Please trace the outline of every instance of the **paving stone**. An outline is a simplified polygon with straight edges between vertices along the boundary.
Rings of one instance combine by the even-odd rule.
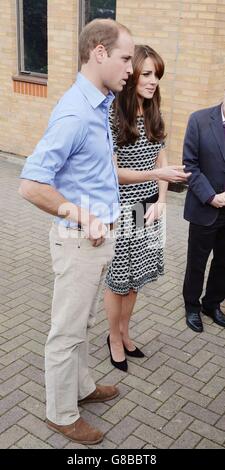
[[[225,440],[224,432],[204,422],[199,420],[195,420],[190,426],[189,429],[194,432],[202,436],[219,444],[223,444]]]
[[[191,354],[183,351],[174,347],[167,345],[168,346],[164,346],[161,350],[164,354],[166,354],[171,357],[181,361],[184,362],[188,361],[191,357]]]
[[[30,414],[28,414],[22,419],[17,423],[20,427],[25,429],[28,432],[39,438],[44,441],[50,436],[52,435],[52,431],[48,428],[44,422],[36,417]]]
[[[108,439],[117,444],[119,444],[125,440],[129,435],[133,433],[133,432],[140,424],[140,422],[135,419],[134,420],[135,416],[129,417],[131,416],[126,416],[126,417],[111,429],[107,434],[107,439]]]
[[[28,435],[24,437],[17,442],[17,446],[22,449],[51,449],[52,447],[52,446],[35,437],[31,435]]]
[[[8,429],[1,435],[0,436],[0,449],[5,449],[12,448],[12,445],[22,438],[22,437],[26,435],[26,431],[18,426],[17,425],[13,425]],[[17,448],[19,447],[14,447]]]
[[[222,416],[218,421],[217,420],[216,427],[224,431],[225,431],[225,416]],[[217,414],[216,416],[218,416]],[[211,422],[210,424],[212,424]]]
[[[224,347],[220,346],[218,346],[215,344],[208,342],[205,346],[206,350],[223,357],[224,359],[225,355],[225,351]]]
[[[16,361],[24,356],[27,352],[27,350],[21,347],[20,347],[16,350],[11,352],[0,357],[0,363],[6,366]]]
[[[175,372],[171,378],[171,380],[172,380],[181,384],[182,385],[186,385],[192,389],[198,391],[204,387],[204,383],[189,376],[185,374],[183,374],[179,372]]]
[[[58,433],[53,433],[52,436],[47,439],[46,443],[50,445],[52,447],[58,449],[67,448],[69,449],[74,448],[78,449],[83,448],[83,449],[88,448],[82,444],[74,443],[70,440],[62,435]]]
[[[223,391],[211,402],[208,408],[212,411],[213,411],[221,415],[225,413],[225,392]]]
[[[215,355],[211,358],[211,362],[222,367],[224,366],[224,358],[216,355]]]
[[[45,420],[46,416],[45,408],[44,404],[32,397],[28,397],[27,399],[20,403],[20,407],[27,411],[28,412],[33,414],[39,418],[43,420]]]
[[[46,335],[43,334],[35,330],[31,329],[27,331],[26,331],[25,335],[28,342],[28,338],[31,339],[35,340],[35,341],[40,343],[41,345],[45,345],[46,341]]]
[[[197,434],[194,433],[189,430],[187,430],[169,447],[172,449],[191,449],[195,448],[201,439],[201,437]]]
[[[9,340],[16,337],[22,333],[24,333],[30,328],[23,323],[11,329],[9,329],[3,333],[4,338],[7,338]]]
[[[188,362],[188,364],[190,364],[196,367],[200,368],[212,358],[213,355],[214,354],[204,350],[200,350],[193,356],[191,358]]]
[[[181,387],[177,392],[178,395],[203,407],[205,407],[210,403],[211,399],[208,397],[202,395],[202,394],[190,389],[190,388],[185,387]]]
[[[155,353],[152,357],[145,362],[144,366],[154,372],[157,369],[168,360],[168,356],[160,352]]]
[[[193,420],[194,418],[189,416],[183,412],[179,412],[171,421],[162,428],[162,431],[169,436],[174,439],[177,439],[184,431],[190,424]]]
[[[26,344],[27,342],[28,341],[26,336],[20,335],[16,337],[9,341],[3,342],[5,343],[1,345],[1,349],[8,353],[9,352],[14,350],[18,347]]]
[[[21,360],[20,360],[13,362],[13,363],[6,367],[2,367],[2,368],[0,371],[0,379],[5,380],[6,380],[18,373],[25,370],[24,369],[27,367],[27,364]]]
[[[15,424],[24,416],[25,416],[26,412],[17,406],[16,406],[12,408],[0,417],[0,433],[2,433],[7,429],[14,425]]]
[[[184,406],[183,411],[188,414],[189,414],[194,417],[199,419],[199,420],[209,424],[214,425],[219,418],[219,415],[211,411],[207,408],[204,408],[193,403],[189,402]]]
[[[135,403],[134,403],[129,400],[125,398],[121,399],[118,403],[111,407],[111,409],[106,412],[103,416],[104,419],[109,421],[111,423],[116,424],[124,417],[128,415],[131,410],[135,408]]]
[[[162,342],[168,345],[175,347],[176,349],[180,349],[184,347],[185,343],[185,342],[173,337],[172,338],[169,336],[165,334],[160,334],[158,338],[160,342]]]
[[[144,441],[132,435],[131,435],[117,448],[120,449],[139,449],[143,448],[143,447],[145,443]]]
[[[210,362],[209,362],[203,366],[198,370],[194,376],[196,379],[201,380],[201,381],[206,383],[213,377],[214,377],[219,370],[220,368],[219,366]]]
[[[2,415],[15,406],[24,400],[27,396],[26,394],[19,390],[15,390],[4,398],[3,397],[0,401],[0,415]]]
[[[222,347],[225,346],[225,338],[218,337],[218,335],[209,334],[204,331],[202,334],[202,339],[206,341],[207,343],[210,342]],[[221,327],[217,327],[219,333],[221,331]],[[210,326],[210,331],[212,331],[212,326]]]
[[[109,420],[105,420],[105,415],[102,417],[97,416],[93,414],[86,410],[83,410],[81,413],[82,418],[88,422],[91,425],[99,429],[104,433],[107,433],[112,427],[112,423],[108,421],[111,421]],[[119,422],[119,420],[116,421]]]
[[[100,402],[96,407],[96,403],[89,403],[83,404],[80,408],[88,411],[97,415],[97,416],[101,416],[109,410],[111,406],[111,400],[108,405],[107,402]]]
[[[172,395],[177,392],[177,391],[180,387],[180,384],[178,384],[175,382],[169,379],[167,381],[162,384],[152,393],[152,397],[164,402]]]
[[[123,380],[123,384],[124,383],[133,388],[147,394],[148,395],[150,395],[153,390],[155,390],[156,386],[139,378],[132,375],[133,376],[129,375]]]
[[[207,439],[202,439],[202,440],[196,447],[196,449],[220,449],[224,448],[224,446],[216,444],[216,443]]]
[[[149,425],[154,428],[161,430],[163,426],[167,423],[167,420],[148,410],[147,410],[141,406],[137,406],[134,410],[131,411],[130,416],[131,416],[142,422],[144,424]]]
[[[217,375],[220,377],[221,377],[225,378],[225,368],[223,368],[219,370]]]
[[[178,371],[186,374],[191,376],[195,374],[196,373],[198,369],[195,367],[183,362],[179,360],[174,358],[170,358],[166,363],[166,365]]]
[[[37,368],[32,366],[28,366],[27,368],[22,370],[22,375],[33,381],[38,383],[38,384],[43,386],[45,385],[44,372]]]
[[[215,398],[225,387],[225,381],[223,378],[217,377],[212,378],[209,383],[202,388],[201,393],[205,394],[213,398]]]
[[[161,407],[157,409],[157,414],[166,418],[167,420],[172,419],[173,416],[176,415],[179,410],[183,408],[183,407],[187,401],[187,400],[184,399],[176,395],[175,395],[171,397],[161,406]]]
[[[138,428],[134,431],[134,435],[138,437],[141,436],[143,440],[157,447],[157,448],[164,449],[168,448],[171,444],[173,442],[171,438],[170,438],[164,434],[158,431],[157,430],[143,424]]]
[[[131,392],[126,395],[126,398],[130,400],[139,405],[141,403],[142,406],[148,410],[153,411],[155,411],[160,407],[161,403],[160,401],[148,396],[145,394],[141,392],[134,390],[131,391]]]
[[[151,374],[150,375],[147,380],[152,383],[158,386],[162,384],[164,382],[172,375],[174,371],[170,368],[164,365],[157,370]]]
[[[28,379],[26,379],[26,384],[19,388],[27,394],[35,398],[40,401],[45,402],[45,391],[44,387],[32,381],[28,381]]]
[[[145,379],[149,376],[149,372],[148,368],[147,371],[143,362],[143,366],[138,365],[137,362],[137,358],[135,361],[135,358],[131,358],[131,361],[129,358],[129,374],[136,377],[140,379]]]
[[[34,366],[44,371],[44,358],[36,354],[31,352],[32,353],[27,353],[27,351],[26,350],[26,355],[24,355],[23,360],[27,362],[33,366]]]
[[[41,356],[45,355],[44,354],[44,346],[36,341],[32,340],[30,341],[28,341],[24,346],[26,349],[32,352],[40,355]]]
[[[20,387],[28,381],[28,379],[23,376],[19,374],[18,374],[13,377],[12,377],[3,383],[0,384],[0,396],[3,397],[7,395],[16,389]]]

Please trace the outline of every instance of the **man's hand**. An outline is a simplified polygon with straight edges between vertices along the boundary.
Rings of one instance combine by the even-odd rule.
[[[225,206],[225,192],[221,192],[223,193],[216,194],[210,204],[214,207],[217,208],[221,208]]]
[[[93,215],[89,213],[86,209],[79,207],[74,204],[70,202],[65,202],[59,206],[58,211],[58,216],[64,216],[65,219],[73,221],[80,224],[84,230],[85,238],[89,239],[92,245],[96,247],[100,245],[104,242],[107,231],[107,227],[97,218]]]
[[[89,239],[93,247],[95,247],[100,246],[103,242],[104,244],[105,237],[107,233],[107,229],[106,225],[102,223],[99,219],[92,215],[89,216],[89,220],[88,222],[83,224],[83,228],[85,236],[85,238]]]
[[[159,168],[158,167],[155,171],[159,180],[163,180],[169,182],[186,182],[187,180],[191,175],[191,173],[185,173],[184,170],[185,166],[181,166],[174,165],[170,166],[166,166]]]
[[[144,225],[148,226],[154,223],[154,221],[159,219],[163,212],[166,204],[167,203],[157,202],[153,204],[151,204],[151,205],[145,214],[144,217],[146,220],[146,224]]]

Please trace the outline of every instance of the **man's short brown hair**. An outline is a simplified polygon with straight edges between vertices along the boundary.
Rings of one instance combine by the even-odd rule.
[[[120,32],[124,31],[131,35],[130,30],[125,26],[112,19],[95,19],[84,27],[80,35],[79,42],[79,50],[80,60],[81,64],[87,63],[89,59],[91,51],[100,44],[104,46],[109,56],[111,52],[116,46],[116,43],[118,39]]]

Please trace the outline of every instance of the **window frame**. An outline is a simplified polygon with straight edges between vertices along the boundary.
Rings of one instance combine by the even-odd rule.
[[[85,21],[86,9],[85,0],[79,0],[79,29],[79,34],[83,28],[86,24]],[[115,16],[116,14],[116,7],[115,9]],[[117,3],[116,6],[117,8]]]
[[[26,72],[24,65],[24,36],[23,31],[24,33],[23,24],[23,0],[17,0],[16,3],[17,26],[17,49],[18,71],[18,75],[28,77],[34,77],[47,80],[48,78],[48,74],[41,73],[29,71],[27,70]]]

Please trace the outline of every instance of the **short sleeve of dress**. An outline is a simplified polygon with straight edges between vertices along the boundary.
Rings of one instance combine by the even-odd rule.
[[[109,111],[109,122],[112,135],[113,145],[113,150],[115,155],[117,152],[117,147],[118,149],[117,143],[117,139],[118,131],[116,126],[114,122],[114,111],[112,105]]]

